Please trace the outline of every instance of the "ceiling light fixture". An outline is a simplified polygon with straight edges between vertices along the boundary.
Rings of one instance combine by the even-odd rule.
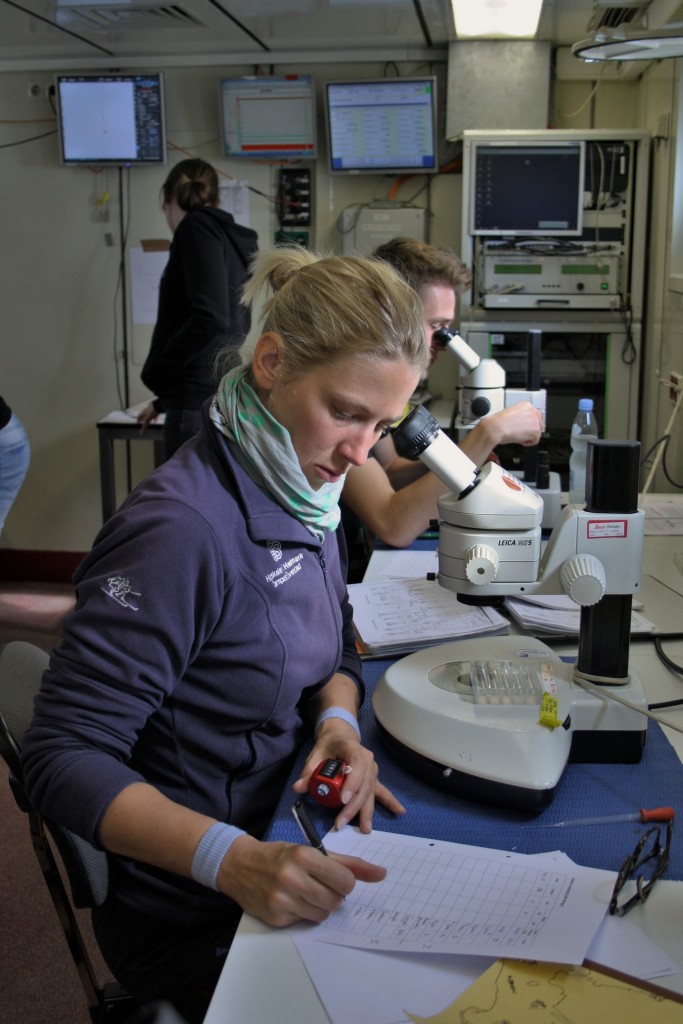
[[[540,17],[543,0],[451,0],[455,24],[457,38],[533,38],[537,30]]]
[[[680,27],[664,29],[629,31],[622,27],[612,30],[602,29],[591,38],[575,43],[572,47],[572,53],[575,57],[588,61],[597,61],[608,60],[615,61],[656,60],[683,56],[683,34]]]
[[[649,4],[639,0],[630,7],[608,9],[607,0],[594,0],[595,8],[594,22],[598,19],[591,37],[572,45],[572,53],[575,57],[588,61],[649,61],[683,56],[683,5],[680,0],[650,0]],[[591,22],[589,31],[594,28]]]

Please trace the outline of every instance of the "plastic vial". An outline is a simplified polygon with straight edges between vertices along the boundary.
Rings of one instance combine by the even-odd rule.
[[[568,497],[569,503],[585,505],[587,446],[589,440],[596,440],[598,436],[598,429],[597,422],[593,413],[593,399],[583,398],[579,400],[578,411],[571,428],[570,441],[571,453],[569,461],[569,486]]]

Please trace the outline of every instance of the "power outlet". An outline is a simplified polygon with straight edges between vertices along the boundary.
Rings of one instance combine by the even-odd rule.
[[[680,393],[683,388],[683,374],[679,373],[675,370],[669,374],[669,396],[673,402],[676,402]]]
[[[42,81],[33,81],[28,85],[27,94],[30,99],[48,99],[49,95],[49,91],[51,83]]]
[[[669,374],[669,387],[668,391],[670,400],[674,403],[676,402],[680,393],[683,388],[683,373],[674,371]]]

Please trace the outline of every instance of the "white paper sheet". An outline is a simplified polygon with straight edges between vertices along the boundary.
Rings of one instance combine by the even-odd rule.
[[[401,579],[371,583],[350,584],[348,590],[354,612],[353,619],[355,628],[362,641],[371,653],[413,651],[430,644],[466,636],[509,632],[509,622],[496,610],[487,606],[477,607],[461,603],[453,592],[441,587],[437,582],[420,579]]]
[[[132,246],[129,250],[131,292],[132,322],[137,325],[152,325],[156,322],[158,307],[159,286],[162,274],[168,261],[169,251],[145,251],[140,247]]]
[[[366,949],[403,952],[456,953],[480,956],[508,956],[576,964],[581,963],[604,915],[614,883],[615,872],[582,867],[539,857],[376,831],[367,836],[350,827],[329,836],[329,850],[361,857],[388,868],[387,878],[376,884],[358,882],[340,909],[319,926],[295,925],[296,933],[315,940]]]
[[[221,181],[219,188],[219,206],[226,212],[232,214],[237,223],[244,226],[250,226],[250,196],[248,182],[243,180],[236,181]]]
[[[669,497],[659,496],[655,498],[651,496],[645,496],[642,503],[645,513],[645,535],[683,535],[683,495],[673,495]]]
[[[294,935],[294,942],[332,1024],[411,1024],[405,1009],[419,1004],[420,1014],[427,1016],[438,1013],[464,991],[493,963],[493,959],[472,956],[384,953],[339,946],[310,940],[300,935]]]
[[[427,1017],[436,1014],[449,1005],[493,963],[493,958],[463,955],[385,953],[315,941],[305,931],[292,934],[296,948],[332,1024],[397,1024],[409,1024],[406,1008]],[[647,980],[651,980],[678,973],[678,967],[630,918],[615,918],[605,914],[588,949],[587,957],[598,964]],[[569,870],[574,868],[573,862],[561,851],[530,855],[528,859],[548,860]],[[335,845],[333,833],[324,839],[329,850]]]
[[[428,573],[438,572],[438,550],[404,550],[395,552],[384,562],[381,572],[382,578],[426,578]]]
[[[543,634],[578,634],[580,623],[580,608],[572,601],[575,610],[563,610],[559,607],[543,607],[530,601],[513,598],[505,598],[505,607],[522,628],[536,635]],[[632,634],[645,634],[654,633],[656,628],[653,622],[637,611],[632,610],[630,629]]]

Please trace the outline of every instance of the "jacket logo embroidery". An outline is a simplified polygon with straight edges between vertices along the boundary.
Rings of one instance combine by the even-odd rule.
[[[281,543],[278,541],[273,541],[269,540],[267,543],[268,550],[269,550],[272,557],[275,562],[279,562],[282,557]]]
[[[275,588],[279,587],[286,583],[302,570],[303,566],[303,554],[299,552],[280,565],[265,577],[267,582]],[[278,557],[283,557],[280,551]]]
[[[112,598],[123,607],[138,611],[139,607],[128,600],[130,595],[137,596],[141,596],[139,592],[133,591],[132,586],[128,578],[120,576],[108,578],[107,587],[101,587],[101,590],[108,596]]]

